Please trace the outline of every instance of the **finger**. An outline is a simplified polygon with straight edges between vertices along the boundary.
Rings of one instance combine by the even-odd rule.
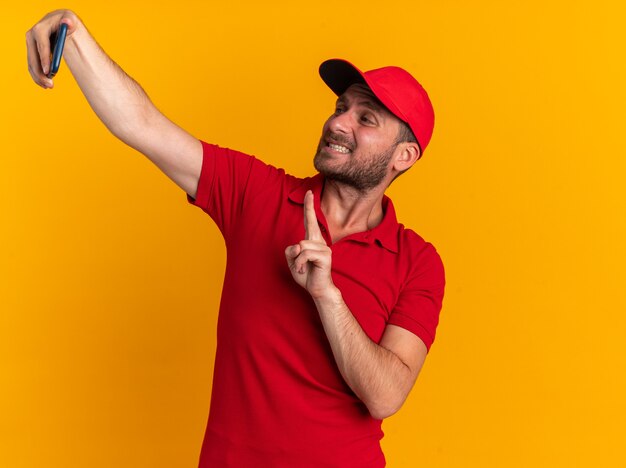
[[[323,237],[320,229],[318,223],[314,207],[314,197],[312,191],[308,190],[305,196],[304,203],[304,213],[305,235],[305,239],[310,240],[319,240],[323,241]]]
[[[66,37],[69,37],[75,30],[76,29],[75,22],[71,17],[65,16],[61,19],[60,24],[67,24],[68,28]]]
[[[39,54],[39,50],[33,31],[31,30],[26,33],[28,70],[33,80],[40,86],[44,88],[51,88],[53,85],[52,80],[46,77],[42,70],[40,57]]]
[[[323,268],[329,264],[329,256],[325,253],[321,251],[307,250],[300,253],[295,260],[294,265],[295,270],[300,273],[304,273],[309,263],[314,267]]]
[[[288,246],[285,250],[285,254],[288,261],[288,262],[292,263],[295,258],[301,253],[301,249],[300,245],[296,244],[297,245]]]
[[[305,273],[306,263],[309,262],[313,262],[317,266],[321,268],[326,267],[324,266],[330,267],[332,252],[330,248],[324,243],[319,241],[303,240],[297,245],[300,247],[299,254],[294,262],[296,270],[301,273]]]
[[[326,243],[314,240],[303,240],[298,243],[301,251],[307,250],[326,251],[330,250]]]
[[[300,274],[304,274],[306,272],[302,267],[296,266],[296,260],[299,254],[300,256],[302,249],[298,244],[289,246],[285,249],[285,254],[287,261],[289,269],[294,273]]]
[[[47,27],[41,24],[33,28],[34,37],[36,42],[38,53],[39,53],[40,65],[44,75],[48,74],[50,67],[51,57],[50,36],[53,32],[48,25]]]

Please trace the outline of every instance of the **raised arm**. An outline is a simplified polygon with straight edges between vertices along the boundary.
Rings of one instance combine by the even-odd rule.
[[[50,35],[64,23],[68,25],[67,37],[63,54],[66,63],[92,108],[100,119],[116,137],[145,155],[171,179],[188,194],[195,197],[202,164],[202,147],[200,141],[172,122],[159,111],[139,84],[122,70],[101,48],[76,14],[69,10],[57,10],[48,14],[26,33],[27,52],[29,72],[36,83],[44,88],[53,88],[53,81],[46,76],[50,66]]]

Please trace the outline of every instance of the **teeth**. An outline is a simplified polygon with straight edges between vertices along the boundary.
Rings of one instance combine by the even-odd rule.
[[[350,151],[349,149],[343,146],[338,145],[330,143],[327,145],[332,149],[333,149],[342,153],[349,153]]]

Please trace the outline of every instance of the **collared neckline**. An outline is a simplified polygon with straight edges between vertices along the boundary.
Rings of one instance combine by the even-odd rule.
[[[384,215],[382,220],[377,226],[372,229],[350,235],[340,241],[347,240],[352,240],[360,242],[371,243],[377,240],[381,246],[394,253],[398,253],[398,234],[399,226],[391,199],[383,194],[382,207]],[[315,176],[303,179],[301,184],[289,193],[288,198],[293,202],[303,206],[305,196],[307,191],[311,190],[314,196],[314,206],[318,221],[324,228],[328,232],[327,222],[321,208],[321,196],[324,185],[324,176],[318,172]]]

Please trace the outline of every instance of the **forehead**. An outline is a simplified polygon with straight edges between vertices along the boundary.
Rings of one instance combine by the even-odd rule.
[[[398,132],[402,121],[390,111],[386,107],[373,93],[369,87],[364,84],[359,83],[351,85],[338,99],[337,103],[344,103],[347,105],[355,105],[367,108],[376,113],[378,117],[378,121],[381,126],[389,129],[393,132]]]
[[[344,102],[360,104],[364,105],[382,114],[393,116],[391,113],[373,93],[367,85],[359,83],[351,85],[338,99],[338,102]]]

